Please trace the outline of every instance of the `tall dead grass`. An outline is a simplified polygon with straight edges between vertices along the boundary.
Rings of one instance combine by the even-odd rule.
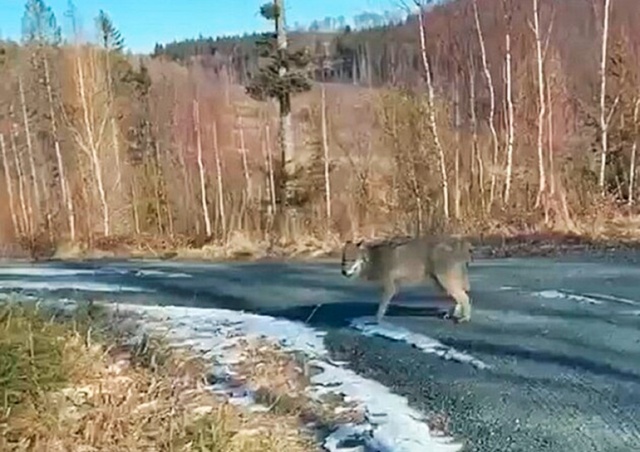
[[[109,345],[107,333],[95,334],[95,315],[74,316],[60,319],[31,305],[10,304],[2,306],[0,317],[0,393],[3,403],[0,415],[0,451],[210,451],[228,452],[313,451],[316,447],[308,434],[303,431],[295,417],[270,413],[246,413],[205,388],[206,367],[203,362],[183,353],[161,349],[158,345],[141,349]]]

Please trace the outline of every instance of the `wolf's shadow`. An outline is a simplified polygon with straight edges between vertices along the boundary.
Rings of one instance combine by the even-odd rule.
[[[366,316],[375,316],[379,303],[352,302],[348,301],[317,305],[299,306],[275,309],[271,308],[260,309],[258,313],[307,323],[311,326],[337,328],[349,326],[353,319]],[[418,317],[444,318],[448,312],[448,308],[441,306],[411,306],[406,304],[396,304],[392,301],[384,317],[401,317],[405,316]]]

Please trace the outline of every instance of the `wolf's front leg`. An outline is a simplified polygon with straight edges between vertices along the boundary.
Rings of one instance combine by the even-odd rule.
[[[382,319],[384,316],[392,299],[395,295],[397,291],[397,287],[394,281],[390,280],[385,282],[383,286],[383,292],[382,296],[377,313],[376,317],[377,323],[381,323]]]

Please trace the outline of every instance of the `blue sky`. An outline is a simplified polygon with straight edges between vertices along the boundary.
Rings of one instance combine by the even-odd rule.
[[[125,38],[127,46],[134,52],[148,52],[152,50],[154,43],[199,36],[213,36],[266,30],[269,25],[258,13],[259,6],[266,0],[74,0],[85,35],[89,38],[93,38],[93,19],[100,9],[104,9],[110,16]],[[285,0],[287,22],[291,27],[296,22],[307,24],[315,19],[321,19],[327,16],[337,17],[342,15],[349,19],[355,14],[366,11],[381,12],[385,10],[396,10],[397,1],[391,0]],[[21,20],[24,10],[25,0],[0,0],[0,36],[4,38],[19,39],[21,32]],[[64,13],[67,8],[67,0],[45,0],[46,4],[52,8],[64,32],[67,25]]]

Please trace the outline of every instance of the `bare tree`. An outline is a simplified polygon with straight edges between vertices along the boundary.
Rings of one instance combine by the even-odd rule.
[[[16,213],[15,208],[15,204],[13,188],[13,184],[9,169],[6,146],[3,134],[0,134],[0,149],[2,160],[2,164],[4,169],[4,173],[5,183],[7,188],[7,192],[9,199],[9,206],[12,223],[14,229],[14,233],[17,237],[21,234],[21,230]]]
[[[470,116],[472,131],[472,156],[471,167],[473,168],[474,164],[477,164],[478,175],[478,186],[480,191],[480,195],[483,211],[485,207],[484,204],[485,200],[484,187],[484,163],[479,149],[478,142],[477,106],[476,103],[476,82],[475,84],[476,74],[475,67],[472,56],[469,57],[469,86],[470,92],[469,103]]]
[[[454,171],[454,215],[457,220],[461,217],[461,200],[460,177],[460,151],[461,143],[460,130],[462,126],[460,108],[460,83],[458,70],[456,69],[454,88],[454,117],[455,139]]]
[[[66,166],[62,157],[62,153],[61,149],[57,123],[54,107],[54,103],[48,59],[43,55],[43,62],[46,88],[47,92],[49,107],[51,125],[54,142],[54,147],[59,174],[59,180],[62,197],[62,200],[66,208],[69,228],[70,238],[72,242],[76,240],[76,222],[73,201],[68,190],[68,186]]]
[[[268,182],[270,197],[271,204],[270,205],[271,211],[271,215],[275,215],[277,210],[275,178],[274,171],[273,158],[271,150],[270,132],[270,128],[268,124],[266,124],[265,129],[265,155],[267,162],[268,178]]]
[[[245,180],[245,184],[246,198],[249,203],[252,197],[253,187],[252,189],[251,176],[249,170],[248,160],[247,153],[248,155],[248,150],[245,145],[245,141],[243,125],[240,117],[238,120],[238,130],[240,145],[240,150],[243,168],[243,172]]]
[[[638,96],[635,101],[633,117],[634,123],[634,134],[630,160],[629,177],[629,186],[628,203],[630,207],[634,202],[636,166],[636,162],[638,143],[640,139],[640,126],[639,122],[640,118],[640,96]]]
[[[436,111],[435,96],[430,65],[427,52],[426,43],[426,36],[424,10],[424,6],[420,0],[414,0],[415,5],[419,8],[418,17],[419,15],[419,32],[421,56],[425,79],[427,84],[428,96],[429,124],[438,156],[441,177],[443,202],[443,214],[446,221],[450,218],[449,210],[449,192],[448,177],[446,167],[445,153],[439,135],[436,117]]]
[[[27,107],[22,77],[18,77],[19,88],[19,92],[22,110],[23,122],[27,146],[28,158],[30,173],[30,177],[33,189],[34,198],[35,198],[36,209],[42,208],[41,199],[41,195],[38,183],[34,151],[32,143],[32,139],[30,123],[27,111]]]
[[[79,92],[83,117],[83,124],[85,131],[84,140],[81,134],[77,133],[77,142],[83,150],[89,157],[92,163],[93,170],[100,201],[102,207],[103,223],[103,232],[104,236],[110,236],[110,214],[103,180],[102,167],[99,151],[100,143],[103,137],[105,127],[109,114],[105,114],[97,131],[90,111],[89,100],[82,60],[79,51],[76,60],[77,88]]]
[[[604,0],[604,8],[602,32],[601,61],[600,59],[600,115],[599,120],[601,140],[601,156],[599,176],[598,182],[603,194],[605,190],[605,178],[606,162],[608,154],[608,131],[610,115],[607,114],[606,101],[607,76],[606,71],[610,12],[611,0]]]
[[[208,238],[212,236],[212,227],[208,207],[208,201],[206,189],[206,183],[205,170],[203,160],[203,152],[201,134],[200,116],[198,99],[194,99],[193,104],[194,128],[195,126],[197,153],[197,159],[200,179],[201,199],[202,213],[205,225],[205,231]]]
[[[219,211],[222,228],[223,242],[225,242],[227,238],[227,224],[224,200],[224,189],[222,175],[222,169],[221,158],[218,143],[217,123],[214,120],[212,127],[213,141],[214,153],[216,165],[217,186]]]
[[[331,209],[331,195],[330,172],[329,150],[327,126],[327,115],[326,96],[326,92],[324,84],[321,84],[321,127],[324,167],[325,196],[326,206],[327,229],[328,233],[330,230],[332,214]]]
[[[505,41],[505,67],[507,114],[507,159],[505,183],[504,200],[505,205],[509,203],[511,186],[513,162],[514,134],[514,114],[512,80],[512,64],[511,41],[511,1],[503,0],[503,7],[506,26]]]
[[[474,17],[480,48],[483,66],[483,70],[489,93],[490,108],[488,121],[491,134],[493,147],[491,179],[489,208],[493,204],[497,179],[497,171],[499,147],[498,138],[495,123],[495,117],[496,101],[495,90],[490,69],[488,64],[487,55],[484,38],[480,22],[477,0],[473,0],[472,4],[474,12]]]
[[[31,200],[27,198],[24,179],[24,173],[22,163],[15,141],[15,137],[13,132],[10,132],[10,138],[11,146],[14,158],[18,181],[18,192],[22,215],[23,221],[23,232],[26,231],[30,236],[33,232],[33,220]]]
[[[545,84],[543,64],[542,38],[540,28],[539,5],[539,0],[532,0],[533,14],[533,29],[536,45],[536,53],[538,88],[538,117],[537,140],[538,168],[539,178],[538,191],[536,199],[536,208],[540,204],[542,196],[546,189],[546,179],[543,150],[543,138],[544,122],[546,111],[545,88]]]

